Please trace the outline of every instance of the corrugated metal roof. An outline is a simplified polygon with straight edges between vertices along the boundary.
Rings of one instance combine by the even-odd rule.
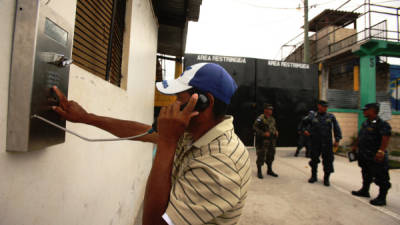
[[[341,26],[345,25],[350,24],[356,20],[360,15],[360,13],[351,12],[335,10],[327,9],[315,17],[310,21],[309,22],[309,30],[315,32],[316,32],[324,28],[324,27],[332,25],[337,26]]]

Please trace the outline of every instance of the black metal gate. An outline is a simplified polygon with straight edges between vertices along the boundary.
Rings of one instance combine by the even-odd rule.
[[[231,102],[229,113],[234,116],[234,121],[235,131],[246,145],[253,145],[253,134],[252,125],[257,116],[263,112],[263,103],[267,102],[274,105],[274,116],[277,121],[277,127],[280,133],[278,141],[278,146],[295,146],[297,139],[297,125],[303,116],[310,110],[315,108],[318,97],[318,75],[317,66],[304,64],[249,58],[208,55],[186,54],[184,62],[185,67],[201,62],[213,62],[221,65],[229,72],[238,84],[238,89]]]

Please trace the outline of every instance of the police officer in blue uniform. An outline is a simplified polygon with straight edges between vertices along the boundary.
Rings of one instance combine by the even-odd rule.
[[[369,202],[373,205],[380,206],[386,205],[386,198],[388,191],[391,186],[389,174],[388,155],[386,151],[391,134],[391,128],[388,123],[377,116],[379,112],[379,103],[369,103],[371,104],[366,104],[363,110],[364,115],[367,119],[362,125],[358,135],[358,139],[352,149],[355,153],[358,147],[358,163],[361,168],[363,182],[361,190],[356,191],[352,191],[352,195],[363,197],[370,197],[369,191],[370,185],[373,182],[379,186],[379,195],[374,199]]]
[[[317,105],[318,111],[308,118],[306,122],[308,127],[305,130],[305,135],[310,136],[311,140],[311,160],[309,163],[312,173],[311,177],[308,181],[309,183],[313,183],[317,181],[317,172],[318,164],[320,161],[319,157],[322,155],[322,160],[324,171],[324,185],[329,187],[330,183],[329,178],[330,178],[330,174],[334,172],[333,164],[334,158],[333,146],[337,147],[339,145],[339,141],[342,139],[341,130],[339,125],[334,115],[327,112],[328,104],[326,101],[320,100]],[[333,128],[335,142],[332,144],[332,130]]]

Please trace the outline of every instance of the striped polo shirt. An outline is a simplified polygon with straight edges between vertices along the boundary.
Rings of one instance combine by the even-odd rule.
[[[179,225],[184,224],[237,224],[247,196],[247,192],[250,179],[250,161],[247,149],[235,133],[233,125],[233,117],[227,115],[224,120],[210,130],[195,142],[193,142],[189,134],[185,133],[179,142],[175,155],[171,177],[172,184],[169,203],[166,212],[163,217],[169,224]]]

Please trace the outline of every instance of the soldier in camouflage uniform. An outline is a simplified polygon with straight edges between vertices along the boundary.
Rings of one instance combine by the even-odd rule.
[[[272,163],[274,160],[275,152],[276,140],[278,136],[278,132],[276,128],[276,124],[275,120],[272,116],[273,106],[269,104],[264,104],[264,113],[259,116],[254,123],[253,128],[256,133],[256,140],[257,162],[256,160],[258,171],[258,176],[261,180],[263,177],[261,169],[265,161],[268,167],[267,171],[267,175],[273,176],[274,177],[278,177],[278,175],[272,171]]]

